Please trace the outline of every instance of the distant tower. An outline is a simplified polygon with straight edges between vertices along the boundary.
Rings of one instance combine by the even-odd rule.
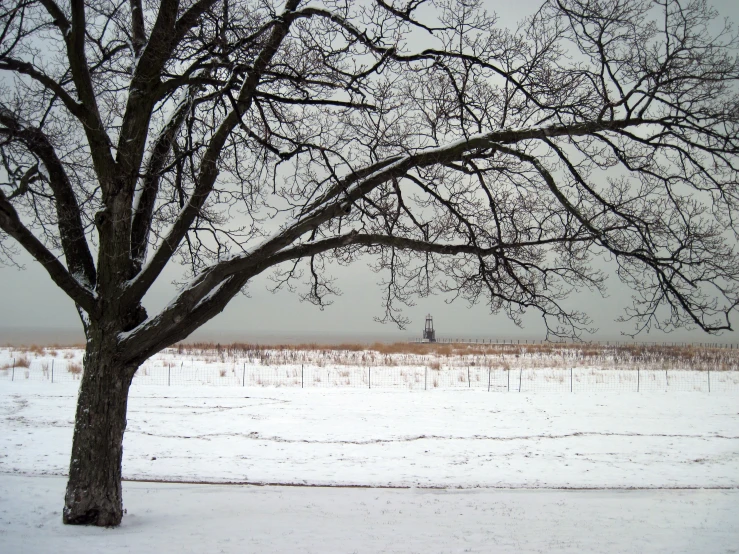
[[[430,342],[436,342],[435,333],[433,325],[433,320],[432,315],[428,314],[425,321],[425,328],[423,332],[423,340]]]

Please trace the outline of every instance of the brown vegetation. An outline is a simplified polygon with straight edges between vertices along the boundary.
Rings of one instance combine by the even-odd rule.
[[[44,348],[36,344],[32,344],[29,348],[29,352],[36,355],[36,356],[43,355],[44,353]]]
[[[9,362],[3,365],[0,369],[12,369],[13,367],[18,368],[30,368],[30,360],[25,354],[14,359],[14,361]]]
[[[72,374],[77,375],[81,374],[83,369],[81,364],[75,363],[69,363],[67,366],[67,371]]]
[[[645,369],[739,370],[739,349],[690,345],[644,344],[552,343],[525,344],[459,343],[375,343],[371,345],[356,343],[332,345],[314,343],[267,345],[244,343],[225,344],[200,342],[190,344],[180,343],[173,350],[180,355],[207,360],[216,357],[221,361],[245,358],[255,363],[272,366],[306,363],[322,366],[328,363],[352,366],[389,366],[424,365],[435,370],[444,367],[500,367],[507,369],[514,367],[553,367],[592,366],[615,369],[632,369],[638,366]]]

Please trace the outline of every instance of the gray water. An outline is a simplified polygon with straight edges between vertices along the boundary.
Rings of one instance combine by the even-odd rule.
[[[247,333],[234,330],[200,330],[193,333],[185,342],[219,342],[225,344],[235,342],[241,342],[267,344],[319,343],[324,344],[352,343],[369,344],[376,342],[388,343],[418,339],[422,333],[413,334],[409,332],[355,333],[322,333],[318,332],[284,333],[267,332],[261,333]],[[33,344],[46,345],[78,345],[86,343],[82,329],[54,327],[8,327],[0,326],[0,345],[29,345]]]

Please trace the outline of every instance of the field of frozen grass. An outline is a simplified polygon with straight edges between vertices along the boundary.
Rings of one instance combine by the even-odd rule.
[[[141,366],[133,381],[140,385],[206,385],[239,387],[358,388],[422,390],[445,390],[474,389],[495,392],[531,392],[658,391],[739,392],[739,352],[733,349],[678,347],[609,348],[577,345],[432,345],[393,345],[321,347],[309,345],[297,347],[262,347],[251,345],[182,345],[159,353]],[[80,348],[31,348],[0,348],[0,381],[80,382],[83,352]]]

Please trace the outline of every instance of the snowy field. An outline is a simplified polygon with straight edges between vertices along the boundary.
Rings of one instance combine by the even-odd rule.
[[[141,365],[134,378],[135,385],[297,388],[341,388],[431,391],[472,389],[489,392],[585,392],[594,393],[617,392],[702,392],[739,394],[739,359],[734,350],[699,350],[687,357],[677,358],[665,357],[656,352],[649,356],[624,357],[602,348],[594,355],[583,355],[581,350],[566,348],[556,352],[531,352],[512,346],[505,353],[487,354],[481,345],[457,345],[450,354],[382,353],[370,350],[292,350],[263,348],[235,351],[224,348],[183,352],[173,348],[159,353]],[[79,349],[42,349],[30,350],[0,349],[0,382],[80,383],[83,351]],[[452,345],[438,345],[443,349]]]
[[[489,394],[479,391],[388,392],[357,389],[292,389],[136,386],[131,390],[125,439],[124,477],[131,479],[285,484],[447,487],[563,487],[572,488],[687,487],[739,487],[739,407],[736,396],[693,393],[543,394]],[[64,475],[68,467],[76,394],[73,384],[21,383],[0,384],[3,431],[0,441],[0,472],[29,475]]]
[[[479,390],[388,391],[358,388],[226,387],[136,385],[132,388],[124,450],[124,476],[130,480],[124,486],[124,505],[128,511],[121,528],[113,530],[67,528],[60,524],[64,482],[70,448],[77,384],[25,380],[0,383],[0,543],[2,552],[464,552],[732,552],[739,543],[739,409],[736,395],[695,392],[542,393],[494,394]],[[327,488],[284,485],[399,487],[408,488]],[[224,487],[192,483],[242,483]]]

